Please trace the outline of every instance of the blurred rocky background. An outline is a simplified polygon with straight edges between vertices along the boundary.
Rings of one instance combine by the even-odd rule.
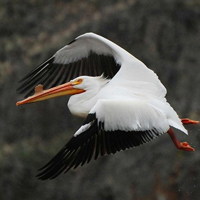
[[[27,73],[53,54],[57,50],[81,34],[88,32],[94,32],[103,36],[118,44],[141,60],[150,68],[156,72],[168,90],[167,99],[181,117],[188,117],[193,119],[200,120],[200,7],[200,0],[112,0],[108,1],[90,0],[86,1],[76,0],[51,0],[47,1],[41,0],[0,0],[0,200],[61,200],[65,199],[92,200],[198,200],[200,195],[200,126],[188,125],[189,137],[176,130],[177,137],[182,141],[187,141],[197,150],[193,152],[183,152],[176,149],[168,135],[166,134],[148,144],[110,156],[103,157],[84,166],[60,176],[53,180],[41,181],[36,179],[37,169],[41,167],[61,149],[81,124],[83,121],[71,115],[68,110],[66,97],[19,107],[15,106],[16,101],[21,100],[24,96],[17,94],[16,89],[19,85],[18,81]]]

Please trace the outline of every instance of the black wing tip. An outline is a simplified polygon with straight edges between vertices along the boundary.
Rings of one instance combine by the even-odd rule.
[[[75,42],[77,40],[75,39],[73,40],[67,44],[69,45]]]
[[[57,172],[45,172],[45,170],[36,175],[36,178],[43,181],[46,180],[50,180],[54,179],[61,174],[56,171]],[[38,172],[40,170],[39,168]]]
[[[17,82],[20,83],[24,81],[30,77],[30,75],[31,75],[35,72],[37,72],[40,68],[44,67],[47,63],[51,63],[54,62],[55,58],[54,54],[53,56],[52,56],[48,59],[44,61],[40,64],[37,66],[39,67],[37,67],[31,71],[24,77]]]
[[[164,133],[157,130],[158,129],[152,128],[151,130],[137,131],[128,131],[128,132],[120,130],[112,131],[105,131],[103,121],[98,124],[95,112],[94,114],[89,114],[85,121],[82,125],[90,123],[92,125],[82,133],[72,138],[57,155],[48,163],[39,169],[40,173],[36,177],[41,180],[54,179],[62,173],[66,173],[72,168],[76,168],[90,162],[92,159],[96,160],[100,156],[114,154],[117,152],[139,146],[145,143],[149,142]]]
[[[33,94],[35,86],[39,84],[45,84],[47,88],[51,87],[56,86],[72,79],[84,73],[90,76],[98,76],[104,73],[105,77],[112,78],[119,70],[121,66],[116,62],[114,57],[110,55],[98,55],[97,53],[90,51],[89,57],[80,59],[73,63],[64,64],[60,63],[55,63],[56,53],[47,60],[42,63],[23,78],[18,82],[22,84],[17,90],[17,92],[24,93],[29,92],[25,97],[25,98],[31,94]],[[75,39],[68,44],[69,45],[73,43],[77,40]],[[95,62],[99,67],[93,67]],[[63,65],[66,68],[62,68]],[[55,64],[57,66],[54,68]],[[62,69],[62,73],[60,73]]]
[[[52,57],[51,57],[42,63],[36,68],[30,72],[23,78],[19,81],[18,82],[18,83],[22,83],[16,90],[19,94],[23,94],[23,93],[27,92],[27,93],[24,98],[26,98],[34,93],[34,89],[38,82],[38,80],[34,81],[33,83],[31,82],[33,78],[36,74],[42,70],[44,70],[48,64],[49,67],[54,62],[55,58],[53,55]]]

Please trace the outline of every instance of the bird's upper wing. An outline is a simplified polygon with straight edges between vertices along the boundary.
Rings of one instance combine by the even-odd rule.
[[[66,172],[73,167],[75,168],[89,162],[93,156],[96,160],[100,155],[113,154],[120,150],[124,150],[128,148],[135,147],[148,142],[156,138],[160,135],[164,133],[170,128],[166,117],[164,113],[149,104],[144,100],[99,100],[93,108],[80,128],[71,139],[52,160],[43,167],[41,173],[37,176],[41,179],[45,179],[54,178],[64,171]]]
[[[26,93],[26,98],[34,93],[34,89],[38,84],[42,84],[44,89],[46,89],[54,87],[69,81],[74,78],[82,75],[95,76],[99,76],[104,74],[104,77],[111,78],[115,77],[116,80],[129,80],[150,82],[156,85],[161,91],[163,97],[166,93],[164,86],[160,82],[156,74],[151,70],[146,67],[143,63],[123,49],[114,43],[110,41],[105,38],[93,33],[87,33],[78,37],[73,41],[59,50],[50,58],[44,62],[26,76],[21,80],[22,83],[18,90],[21,93]]]
[[[22,84],[17,90],[21,93],[26,93],[26,98],[34,93],[34,89],[38,84],[42,84],[45,89],[51,88],[69,81],[81,75],[95,76],[99,76],[103,74],[106,77],[111,78],[117,73],[121,66],[120,59],[118,55],[115,50],[118,46],[106,39],[98,35],[91,33],[87,33],[78,37],[73,41],[59,50],[49,59],[44,62],[26,76],[21,80]]]

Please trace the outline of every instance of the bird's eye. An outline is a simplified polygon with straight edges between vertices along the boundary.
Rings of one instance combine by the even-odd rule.
[[[79,84],[83,82],[83,78],[82,80],[81,78],[77,80],[76,83]]]

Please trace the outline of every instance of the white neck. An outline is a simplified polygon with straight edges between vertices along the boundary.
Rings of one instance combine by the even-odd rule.
[[[71,96],[68,102],[68,107],[71,113],[74,115],[81,117],[86,117],[91,109],[96,103],[98,99],[97,97],[97,93],[104,87],[109,80],[104,79],[100,77],[99,79],[95,79],[97,80],[91,84],[93,85],[88,86],[85,92]]]

